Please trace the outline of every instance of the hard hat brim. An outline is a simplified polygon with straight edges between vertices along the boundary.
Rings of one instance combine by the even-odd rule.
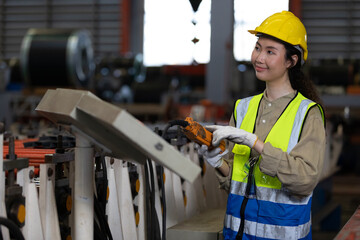
[[[256,35],[258,32],[254,30],[248,30],[249,33]]]

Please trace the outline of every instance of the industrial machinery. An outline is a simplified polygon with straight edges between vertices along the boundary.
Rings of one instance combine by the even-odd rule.
[[[188,128],[183,128],[180,135],[165,138],[158,130],[153,131],[124,110],[96,96],[89,91],[75,89],[84,89],[91,88],[95,68],[90,34],[86,31],[70,29],[30,29],[23,40],[19,59],[12,59],[10,75],[17,83],[23,81],[29,89],[37,87],[65,87],[54,90],[48,90],[42,98],[33,100],[25,109],[37,114],[36,120],[46,121],[53,134],[44,136],[37,135],[39,129],[32,129],[32,135],[27,134],[28,139],[5,138],[1,134],[0,189],[1,204],[0,219],[2,239],[53,240],[84,239],[166,239],[167,229],[208,208],[224,204],[224,196],[216,186],[216,180],[211,168],[207,170],[204,162],[197,156],[196,147],[190,140],[204,140],[211,143],[211,133],[195,122],[188,122]],[[141,55],[137,55],[128,62],[121,62],[114,66],[113,76],[123,76],[120,88],[113,89],[114,97],[125,86],[144,81],[145,73]],[[108,98],[116,102],[130,102],[130,99]],[[107,62],[98,65],[100,70],[106,68]],[[24,109],[13,104],[15,110]],[[106,92],[107,87],[97,89]],[[12,228],[5,225],[12,222]],[[200,136],[197,131],[206,134]],[[189,135],[185,141],[185,132]]]
[[[153,239],[149,236],[157,236],[166,240],[166,230],[171,227],[205,208],[204,187],[216,185],[203,182],[204,174],[200,175],[201,170],[194,149],[186,146],[188,142],[183,142],[183,146],[178,146],[179,151],[169,144],[162,136],[134,118],[124,110],[104,101],[87,91],[80,90],[56,89],[47,92],[37,107],[37,111],[57,125],[58,129],[54,128],[52,132],[59,134],[52,136],[42,136],[36,139],[14,140],[15,147],[10,149],[5,145],[2,156],[9,155],[9,149],[12,156],[18,155],[17,175],[11,186],[17,186],[23,203],[16,212],[22,212],[26,206],[26,214],[17,214],[21,222],[17,229],[26,240],[51,239],[60,240],[72,238],[81,239]],[[4,192],[4,209],[9,208],[7,203],[10,196],[9,192]],[[3,159],[0,165],[7,171],[11,168]],[[7,172],[2,171],[1,179],[8,181]],[[9,218],[16,209],[8,214],[2,212],[1,216]],[[21,158],[27,156],[27,165],[23,165]],[[5,235],[3,230],[3,239],[11,239]],[[213,195],[207,187],[207,194]]]
[[[181,131],[186,138],[190,141],[194,142],[200,145],[207,145],[210,151],[216,147],[212,145],[212,140],[213,134],[208,130],[200,124],[198,122],[194,121],[192,117],[186,117],[186,119],[184,120],[176,120],[170,121],[166,128],[165,129],[163,135],[167,134],[167,130],[171,127],[175,126],[179,126],[181,127]],[[219,146],[221,150],[221,152],[224,152],[225,150],[226,145],[224,140],[222,141],[221,141]],[[180,145],[183,144],[183,138],[181,141],[181,136],[179,135],[175,137],[180,143]]]
[[[209,150],[215,149],[214,148],[212,144],[212,133],[195,121],[190,117],[187,117],[184,121],[188,123],[183,126],[183,130],[185,134],[190,140],[195,142],[199,144],[203,144],[207,146],[208,146]],[[221,148],[221,152],[225,151],[225,141],[221,141],[220,145],[218,146]]]
[[[103,57],[97,61],[94,79],[94,86],[96,95],[102,99],[114,103],[134,103],[134,87],[136,84],[140,84],[145,81],[146,75],[146,69],[143,63],[143,57],[141,53],[134,55],[130,54],[123,56],[107,56]]]
[[[93,202],[99,197],[94,197],[92,166],[95,152],[109,157],[106,164],[101,165],[109,170],[108,175],[109,185],[116,187],[110,189],[109,206],[114,208],[108,211],[110,219],[125,219],[125,217],[134,216],[134,208],[125,208],[113,203],[124,201],[123,204],[129,203],[128,198],[132,201],[129,182],[127,162],[143,165],[152,165],[146,159],[151,159],[182,178],[189,183],[194,182],[201,172],[199,167],[172,147],[164,140],[125,111],[115,106],[101,100],[94,95],[87,91],[60,89],[48,90],[36,109],[39,113],[58,125],[62,126],[72,132],[76,138],[74,170],[74,184],[72,189],[74,217],[71,233],[76,239],[81,236],[91,239],[94,228],[94,215]],[[126,240],[126,236],[132,236],[137,230],[136,225],[132,221],[124,222],[123,235]],[[117,193],[117,201],[114,194],[120,185],[123,189]],[[143,208],[144,202],[140,202],[137,208]],[[125,189],[129,189],[129,194],[124,194]],[[144,215],[140,215],[140,219],[144,220]],[[140,178],[145,179],[144,175],[140,174]],[[113,224],[109,221],[110,230]],[[112,165],[110,159],[114,159]],[[119,215],[115,216],[116,211]],[[141,231],[145,231],[144,227]]]
[[[20,56],[21,71],[27,85],[32,87],[39,86],[55,86],[62,87],[66,86],[81,87],[89,87],[95,70],[94,56],[90,34],[87,30],[67,29],[29,29],[22,41]]]

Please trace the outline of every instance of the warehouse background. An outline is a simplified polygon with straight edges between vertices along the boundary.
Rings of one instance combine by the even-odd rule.
[[[34,110],[46,90],[61,86],[48,77],[48,82],[40,84],[26,81],[21,63],[22,46],[24,38],[30,29],[84,29],[89,32],[92,40],[94,72],[89,83],[80,86],[73,82],[67,82],[64,87],[90,90],[104,100],[112,103],[128,111],[140,120],[148,124],[164,124],[173,119],[183,119],[191,114],[198,114],[200,121],[207,122],[227,123],[235,99],[262,91],[264,86],[256,80],[249,61],[235,61],[232,51],[233,18],[223,16],[231,16],[234,6],[233,1],[212,1],[211,10],[211,60],[207,63],[194,63],[186,65],[143,66],[144,16],[144,0],[84,0],[80,1],[58,0],[0,0],[0,121],[4,122],[7,131],[19,136],[33,137],[38,134],[37,130],[41,119]],[[306,73],[315,83],[321,94],[327,117],[329,147],[327,156],[329,160],[325,168],[323,178],[314,194],[314,239],[332,239],[350,218],[360,204],[360,147],[360,0],[289,0],[289,8],[303,21],[308,33],[309,59],[305,66]],[[91,64],[84,60],[83,64]]]
[[[1,1],[0,9],[1,23],[0,37],[1,48],[0,52],[3,58],[7,59],[19,56],[21,43],[24,36],[29,28],[84,28],[90,30],[92,34],[94,47],[96,55],[105,55],[112,52],[120,53],[121,47],[125,48],[128,43],[124,42],[124,38],[123,33],[130,30],[124,28],[128,21],[123,14],[118,14],[125,11],[128,16],[128,10],[123,1],[60,1],[36,0],[34,1]]]

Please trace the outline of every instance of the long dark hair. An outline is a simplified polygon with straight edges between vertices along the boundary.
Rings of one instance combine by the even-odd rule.
[[[307,98],[313,101],[322,105],[322,102],[320,97],[314,84],[308,76],[306,76],[302,70],[301,62],[302,56],[301,52],[293,46],[287,43],[284,43],[284,44],[286,51],[286,60],[287,60],[291,61],[292,65],[291,66],[288,70],[288,73],[290,81],[292,88],[296,90],[306,97]],[[296,64],[295,63],[293,57],[292,59],[293,54],[298,56],[298,60]]]
[[[322,105],[321,99],[314,84],[308,76],[306,76],[302,70],[301,60],[302,58],[302,53],[292,45],[286,42],[272,36],[265,34],[260,34],[256,35],[259,37],[263,37],[271,39],[280,43],[284,45],[286,50],[285,59],[291,61],[292,65],[288,70],[289,77],[292,88],[298,91],[304,96],[309,99],[321,105]],[[298,60],[296,65],[292,57],[294,55],[298,55]]]

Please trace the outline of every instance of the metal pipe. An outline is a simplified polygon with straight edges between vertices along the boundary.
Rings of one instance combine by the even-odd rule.
[[[94,194],[93,183],[94,179],[93,175],[94,169],[94,151],[92,147],[90,142],[80,133],[75,133],[76,138],[75,159],[75,173],[74,196],[74,234],[73,236],[75,240],[84,239],[93,239],[94,215]]]

